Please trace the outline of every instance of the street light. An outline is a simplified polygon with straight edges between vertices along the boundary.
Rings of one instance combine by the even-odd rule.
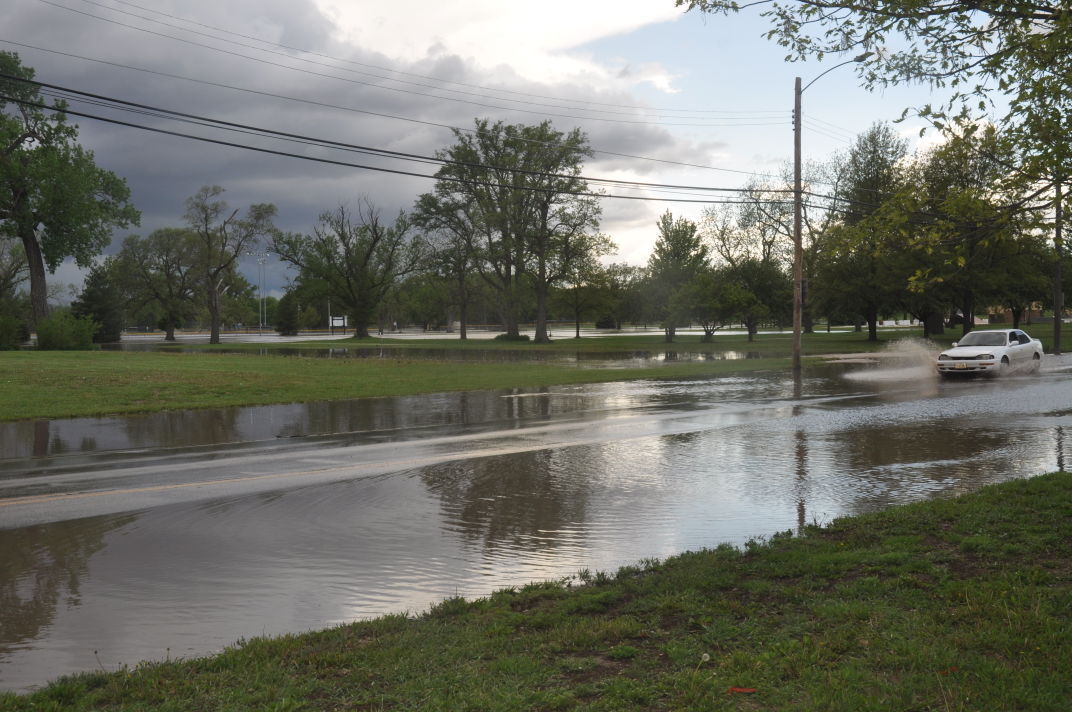
[[[258,320],[259,318],[258,334],[261,334],[266,321],[266,310],[264,288],[266,265],[269,256],[274,253],[268,252],[261,253],[253,252],[247,252],[244,254],[257,258],[258,271],[259,291]]]
[[[802,214],[801,159],[801,99],[802,93],[824,75],[844,65],[863,62],[874,53],[869,51],[834,66],[821,73],[802,87],[800,77],[795,77],[794,120],[794,217],[793,238],[794,246],[793,269],[793,328],[792,367],[795,380],[799,382],[801,366],[803,284]]]

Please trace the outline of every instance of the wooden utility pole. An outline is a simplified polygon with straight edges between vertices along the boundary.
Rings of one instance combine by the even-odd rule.
[[[803,292],[802,288],[803,276],[802,225],[802,174],[801,141],[801,102],[802,90],[800,77],[795,77],[795,86],[793,119],[794,123],[794,206],[793,247],[793,321],[792,366],[794,376],[801,374],[801,344]]]
[[[1058,178],[1055,189],[1055,234],[1054,241],[1056,256],[1056,261],[1054,281],[1054,316],[1053,349],[1054,355],[1061,355],[1061,332],[1064,304],[1062,266],[1063,255],[1062,242],[1063,200],[1061,178]]]

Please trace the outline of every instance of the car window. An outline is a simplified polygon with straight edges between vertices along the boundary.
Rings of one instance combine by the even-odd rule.
[[[958,343],[959,346],[1002,346],[1006,344],[1006,332],[1002,331],[973,331],[963,337]]]

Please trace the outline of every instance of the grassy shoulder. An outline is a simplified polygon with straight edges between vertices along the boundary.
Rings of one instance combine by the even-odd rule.
[[[401,350],[397,359],[334,359],[246,354],[141,352],[19,352],[0,352],[0,420],[71,417],[158,411],[162,410],[219,407],[420,394],[437,392],[547,386],[648,378],[699,377],[743,371],[786,367],[787,359],[718,360],[686,362],[645,367],[605,369],[585,368],[570,364],[500,361],[463,361],[407,359]]]
[[[584,575],[582,581],[532,584],[473,601],[447,600],[421,616],[395,615],[315,633],[245,641],[216,656],[186,661],[141,664],[134,670],[67,677],[29,696],[0,696],[0,707],[12,710],[185,710],[204,709],[333,710],[338,709],[533,710],[1066,710],[1072,691],[1067,665],[1072,650],[1072,474],[1059,473],[997,485],[953,499],[935,500],[839,521],[796,538],[785,534],[740,550],[724,547],[622,569],[614,575]]]

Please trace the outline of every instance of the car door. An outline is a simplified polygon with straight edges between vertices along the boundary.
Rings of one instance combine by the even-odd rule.
[[[1013,364],[1023,365],[1026,361],[1025,356],[1029,356],[1029,346],[1030,340],[1023,331],[1014,330],[1009,333],[1010,343],[1010,363]]]

